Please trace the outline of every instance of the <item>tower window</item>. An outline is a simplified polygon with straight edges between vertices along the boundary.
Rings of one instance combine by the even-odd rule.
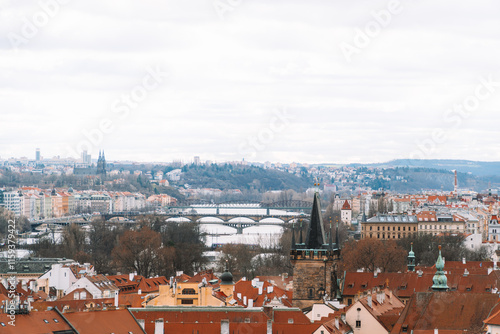
[[[309,288],[308,291],[308,297],[309,299],[313,299],[314,297],[314,290],[313,288]]]

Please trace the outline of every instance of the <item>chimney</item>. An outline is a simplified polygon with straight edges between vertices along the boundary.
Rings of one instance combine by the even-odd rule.
[[[255,301],[251,298],[249,298],[248,301],[248,307],[251,308],[253,307],[253,302]]]
[[[258,294],[261,295],[262,295],[263,291],[263,286],[259,286],[258,289]]]
[[[163,318],[160,318],[155,321],[155,327],[154,334],[164,334],[164,325]]]
[[[489,275],[493,272],[493,268],[488,268],[488,275]]]
[[[272,293],[274,288],[273,286],[269,286],[267,289],[268,294],[269,293]]]
[[[335,319],[335,325],[336,329],[339,329],[340,325],[339,323],[339,319],[337,316]]]
[[[129,273],[129,279],[128,277],[129,281],[133,281],[134,275],[134,273]]]
[[[434,334],[438,334],[439,332],[439,330],[438,329],[434,329]]]
[[[139,296],[142,292],[142,290],[140,288],[138,291]]]
[[[246,307],[247,305],[247,296],[244,296],[243,299],[243,303]]]
[[[114,305],[117,309],[118,308],[119,300],[119,291],[115,291],[114,301]]]
[[[369,295],[368,295],[367,299],[367,303],[370,308],[372,308],[372,298],[371,294]]]
[[[344,324],[346,323],[346,313],[341,313],[341,319]]]
[[[462,259],[462,262],[465,266],[466,262],[466,258],[464,256]]]
[[[267,320],[267,329],[266,333],[268,334],[272,334],[272,320]]]
[[[225,319],[221,320],[221,334],[230,334],[229,321],[228,319]]]
[[[467,277],[469,273],[467,269],[464,270],[464,275],[462,276]]]

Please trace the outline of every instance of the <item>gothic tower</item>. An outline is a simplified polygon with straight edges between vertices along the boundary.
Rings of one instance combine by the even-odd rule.
[[[105,176],[106,174],[106,162],[104,154],[104,150],[101,154],[101,150],[99,153],[99,157],[97,163],[97,174]]]
[[[300,231],[300,243],[295,245],[295,236],[292,241],[292,249],[290,253],[290,258],[293,268],[293,306],[298,307],[302,309],[311,306],[315,303],[320,302],[324,299],[332,299],[336,296],[338,291],[337,272],[337,267],[340,256],[340,248],[337,236],[335,245],[332,241],[331,233],[333,232],[330,224],[330,242],[326,243],[325,233],[321,213],[319,194],[315,192],[309,227],[308,226],[305,243],[302,243],[302,231]]]

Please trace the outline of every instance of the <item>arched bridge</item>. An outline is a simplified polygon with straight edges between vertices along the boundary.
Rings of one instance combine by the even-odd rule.
[[[243,229],[251,226],[266,225],[284,226],[294,221],[309,219],[309,213],[313,203],[302,201],[282,201],[271,203],[251,203],[245,202],[237,203],[233,202],[229,203],[212,204],[206,203],[192,204],[188,206],[182,205],[167,207],[165,213],[155,214],[164,218],[166,222],[178,219],[182,219],[201,224],[217,224],[229,226],[237,229],[238,233],[242,233]],[[114,217],[123,217],[135,220],[148,214],[143,214],[136,212],[119,212],[121,213],[104,214],[103,218],[108,220]]]

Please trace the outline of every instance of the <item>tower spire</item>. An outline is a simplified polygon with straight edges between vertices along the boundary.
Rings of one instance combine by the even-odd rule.
[[[411,244],[411,249],[408,255],[408,263],[407,268],[408,266],[408,271],[415,271],[415,254],[413,251],[413,241]]]
[[[325,242],[325,236],[321,210],[320,203],[319,193],[317,191],[314,195],[313,205],[310,220],[309,228],[307,232],[306,241],[306,249],[321,249]]]
[[[336,234],[335,241],[337,249],[340,249],[339,234],[339,222],[337,218]]]
[[[439,254],[438,258],[436,262],[436,273],[433,278],[433,284],[432,289],[435,291],[445,291],[448,289],[447,282],[447,278],[443,271],[444,267],[444,261],[441,255],[441,245],[439,245]]]
[[[329,239],[329,249],[332,250],[333,250],[333,240],[332,233],[333,231],[332,226],[332,222],[330,218],[330,230],[329,234],[330,232]]]

